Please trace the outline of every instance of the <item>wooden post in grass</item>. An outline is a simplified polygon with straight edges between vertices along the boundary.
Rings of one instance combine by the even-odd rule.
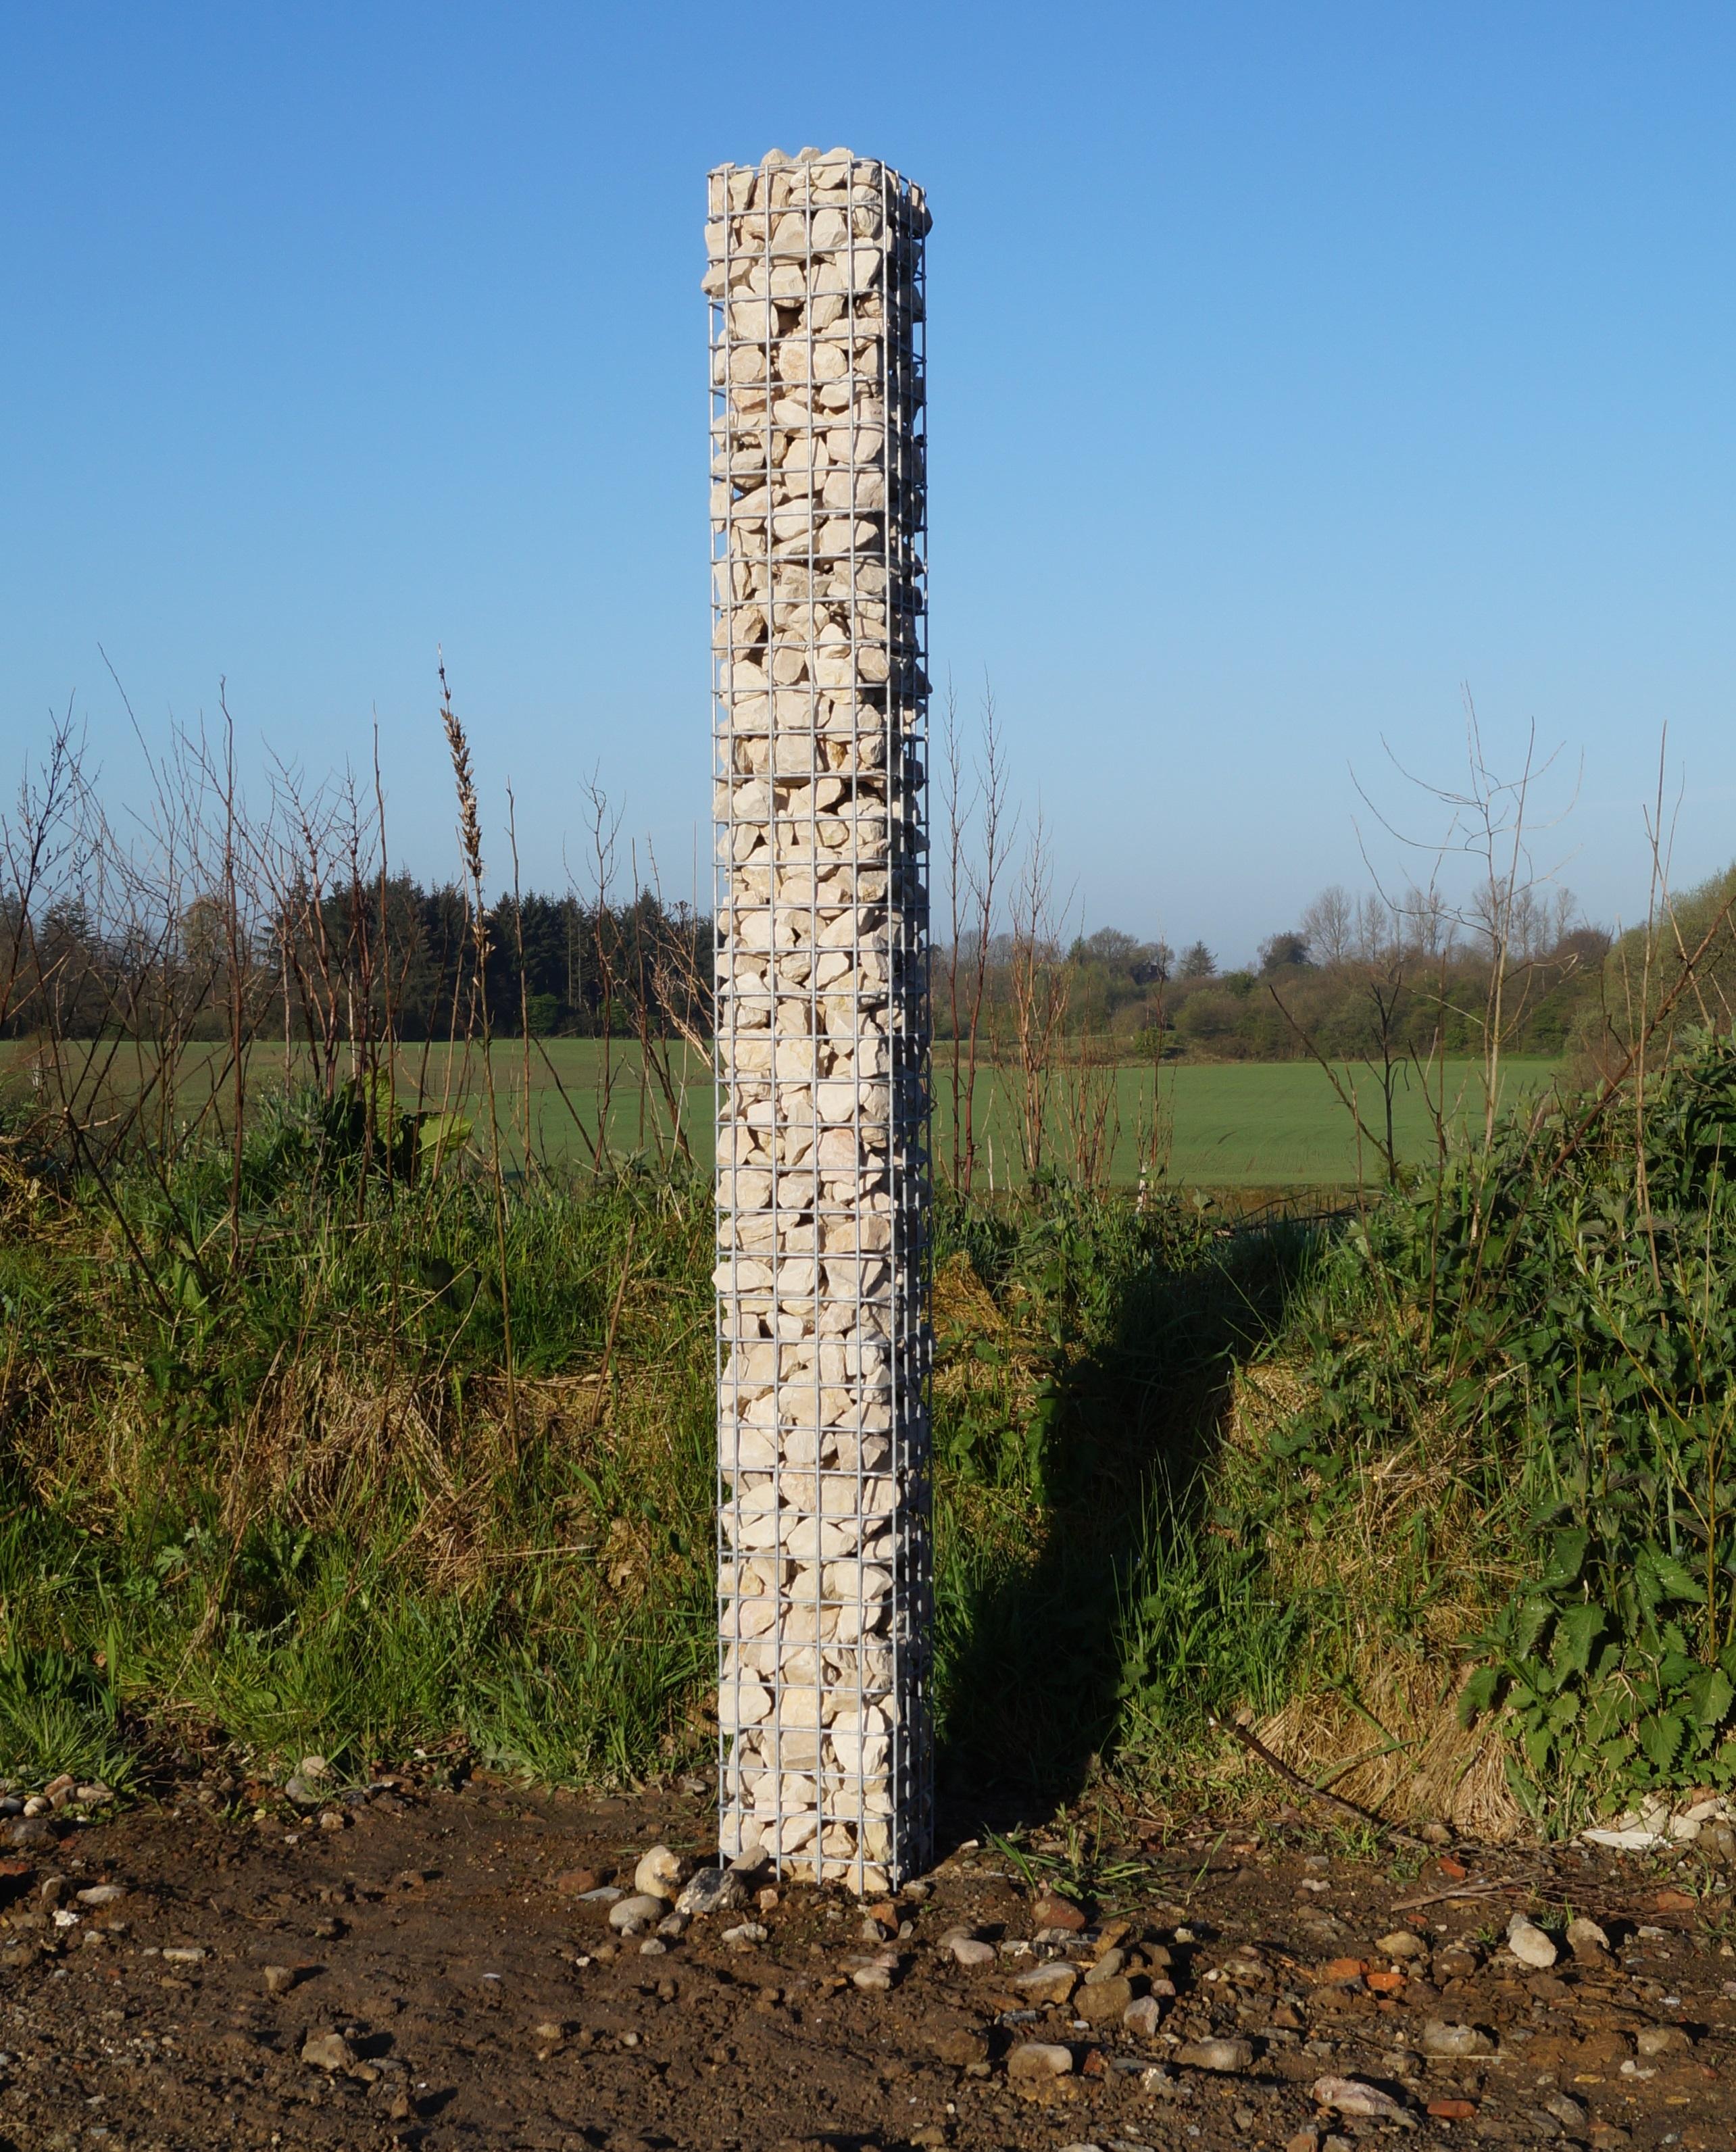
[[[931,1591],[926,1290],[928,1053],[923,419],[923,241],[930,223],[921,190],[876,161],[841,150],[721,167],[708,176],[717,945],[720,1809],[725,1855],[761,1852],[782,1872],[880,1892],[926,1863],[931,1835]]]

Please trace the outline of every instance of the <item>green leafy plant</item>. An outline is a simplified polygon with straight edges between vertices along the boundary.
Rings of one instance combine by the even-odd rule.
[[[1688,1038],[1640,1104],[1628,1095],[1499,1128],[1487,1150],[1455,1159],[1413,1191],[1388,1197],[1345,1236],[1312,1314],[1314,1398],[1270,1438],[1271,1454],[1297,1474],[1279,1507],[1307,1511],[1321,1535],[1400,1454],[1450,1455],[1454,1479],[1443,1513],[1412,1520],[1442,1561],[1446,1509],[1474,1538],[1489,1593],[1485,1618],[1464,1641],[1475,1664],[1458,1699],[1462,1723],[1504,1711],[1513,1737],[1508,1776],[1519,1799],[1540,1819],[1625,1799],[1645,1789],[1736,1783],[1736,1191],[1726,1163],[1736,1151],[1736,1046],[1708,1033]]]

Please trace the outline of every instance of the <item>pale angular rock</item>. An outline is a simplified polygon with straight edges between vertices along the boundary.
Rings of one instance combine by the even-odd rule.
[[[304,2063],[328,2073],[347,2072],[357,2060],[356,2052],[343,2036],[334,2031],[309,2033],[300,2051],[300,2059]]]
[[[1007,2056],[1007,2077],[1013,2082],[1039,2082],[1071,2074],[1075,2061],[1071,2048],[1058,2043],[1025,2042],[1013,2047]]]
[[[673,1902],[678,1893],[683,1864],[667,1846],[660,1844],[649,1849],[637,1864],[634,1875],[634,1889],[640,1894]]]
[[[1546,1933],[1522,1913],[1515,1913],[1510,1921],[1507,1931],[1507,1946],[1521,1964],[1533,1969],[1546,1970],[1556,1964],[1558,1955],[1556,1946]]]
[[[1424,2020],[1419,2034],[1419,2044],[1425,2054],[1444,2058],[1463,2058],[1494,2053],[1495,2043],[1490,2037],[1475,2027],[1435,2019]]]
[[[1385,2121],[1397,2120],[1406,2112],[1398,2102],[1377,2087],[1357,2079],[1327,2075],[1315,2080],[1312,2094],[1318,2106],[1349,2117]]]
[[[1069,2002],[1079,1983],[1079,1968],[1063,1960],[1055,1960],[1033,1967],[1016,1976],[1013,1985],[1022,1996],[1037,2003],[1062,2005]]]
[[[1148,2040],[1155,2038],[1160,2027],[1162,2003],[1154,1994],[1135,1998],[1123,2011],[1122,2021],[1126,2028],[1137,2038]]]

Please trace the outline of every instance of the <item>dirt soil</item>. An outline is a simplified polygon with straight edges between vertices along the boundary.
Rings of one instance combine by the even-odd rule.
[[[3,1864],[0,1937],[0,2147],[152,2148],[1099,2148],[1271,2146],[1344,2152],[1362,2139],[1728,2148],[1735,2144],[1736,1958],[1723,1937],[1726,1903],[1643,1860],[1558,1851],[1353,1860],[1299,1825],[1209,1827],[1133,1840],[1104,1863],[1074,1931],[995,1847],[957,1849],[864,1935],[865,1910],[840,1893],[786,1886],[763,1906],[699,1918],[658,1951],[611,1934],[608,1901],[581,1892],[631,1880],[637,1857],[654,1841],[703,1856],[711,1815],[702,1788],[586,1803],[471,1779],[457,1786],[399,1778],[309,1816],[195,1787],[162,1804],[80,1822],[64,1815]],[[1528,1971],[1501,1944],[1514,1911],[1530,1911],[1561,1941],[1570,1913],[1600,1919],[1614,1949]],[[1042,1964],[1098,1965],[1110,1947],[1124,1955],[1112,1978],[1078,1986],[1053,1971],[1049,2000],[1017,1981]],[[961,1926],[997,1947],[980,1967],[960,1967],[940,1937]],[[1121,2022],[1126,2002],[1150,1994],[1158,2023],[1140,2032]],[[107,1883],[125,1894],[94,1905],[77,1896]],[[1442,2039],[1480,2052],[1431,2058]],[[746,1919],[764,1939],[724,1937]]]

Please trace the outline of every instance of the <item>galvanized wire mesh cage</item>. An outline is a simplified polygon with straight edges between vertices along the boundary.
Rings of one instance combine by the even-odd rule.
[[[928,1104],[923,244],[929,221],[921,191],[881,164],[841,150],[721,168],[709,175],[706,289],[711,302],[716,896],[720,1811],[725,1853],[762,1850],[784,1872],[880,1891],[926,1862],[931,1839],[931,1626],[927,1288]]]

